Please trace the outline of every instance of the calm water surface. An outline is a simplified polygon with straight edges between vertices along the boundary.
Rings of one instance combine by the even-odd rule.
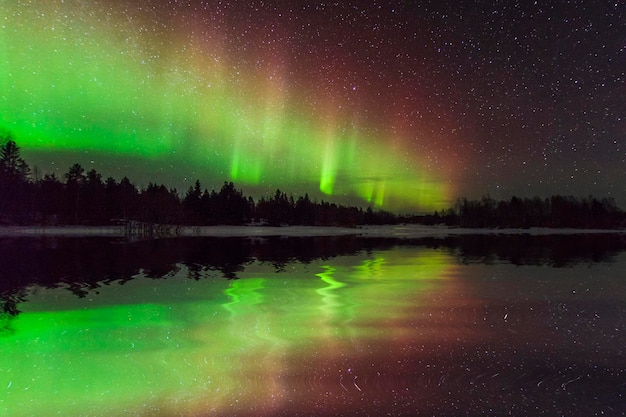
[[[626,411],[626,257],[622,240],[583,242],[566,248],[563,240],[499,240],[481,245],[472,240],[402,242],[343,239],[274,239],[267,241],[208,239],[122,243],[95,239],[13,240],[0,242],[8,256],[0,264],[4,312],[0,314],[0,416],[147,416],[412,415],[619,416]]]

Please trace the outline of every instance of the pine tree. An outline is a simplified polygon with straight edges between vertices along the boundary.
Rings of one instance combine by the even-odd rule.
[[[27,163],[20,156],[20,148],[8,133],[5,138],[6,142],[0,147],[0,173],[15,181],[27,181],[30,174],[30,169]]]

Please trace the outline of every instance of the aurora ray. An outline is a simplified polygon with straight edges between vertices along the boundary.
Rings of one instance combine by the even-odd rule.
[[[450,207],[457,197],[503,199],[564,194],[616,198],[619,206],[625,204],[623,80],[623,4],[579,1],[570,6],[520,2],[503,8],[489,1],[474,7],[437,2],[311,2],[186,0],[99,1],[61,0],[0,1],[0,129],[12,132],[30,165],[60,177],[76,162],[118,179],[126,175],[142,188],[152,181],[183,191],[197,179],[210,190],[230,180],[252,197],[271,195],[277,188],[296,197],[308,192],[312,199],[383,208],[400,212],[425,212]]]
[[[343,196],[377,207],[431,210],[447,204],[452,192],[451,186],[442,180],[440,171],[425,169],[426,164],[406,150],[385,145],[395,140],[390,133],[357,121],[358,106],[337,95],[324,94],[303,85],[285,53],[288,45],[277,41],[276,47],[260,42],[244,52],[228,47],[233,41],[222,31],[226,18],[217,11],[209,12],[216,26],[209,28],[190,12],[173,21],[156,6],[123,10],[105,2],[90,6],[78,1],[55,1],[37,5],[19,1],[1,5],[5,19],[0,29],[2,45],[0,80],[0,124],[13,131],[26,153],[50,154],[60,151],[95,154],[111,160],[119,156],[138,157],[146,162],[145,171],[156,166],[183,165],[174,170],[190,172],[185,177],[196,175],[202,182],[232,180],[243,186],[278,186],[297,192],[321,192],[319,196]]]

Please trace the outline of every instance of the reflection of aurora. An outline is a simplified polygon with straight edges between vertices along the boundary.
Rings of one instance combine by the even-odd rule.
[[[440,251],[403,248],[360,256],[335,258],[332,266],[320,263],[294,264],[290,272],[276,274],[266,264],[250,264],[237,281],[207,278],[196,281],[185,279],[185,268],[174,278],[156,281],[138,277],[124,284],[101,287],[100,294],[77,299],[64,290],[34,290],[28,302],[19,306],[24,311],[10,322],[11,333],[0,334],[0,388],[5,392],[0,397],[0,409],[3,415],[19,416],[60,414],[66,416],[91,415],[204,415],[216,412],[254,409],[269,412],[283,407],[292,393],[286,380],[300,371],[291,367],[298,359],[346,355],[350,346],[382,343],[407,331],[405,321],[410,319],[412,306],[426,303],[424,295],[439,289],[450,271],[452,260]],[[66,309],[55,309],[61,303]]]

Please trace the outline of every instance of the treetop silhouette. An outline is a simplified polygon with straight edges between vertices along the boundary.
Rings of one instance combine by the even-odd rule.
[[[281,225],[356,226],[362,224],[392,224],[404,222],[470,227],[561,227],[614,228],[626,226],[626,215],[615,203],[614,199],[589,197],[580,199],[569,196],[553,196],[549,198],[523,198],[513,197],[507,201],[497,201],[488,196],[476,201],[460,198],[455,205],[446,211],[420,216],[399,216],[389,212],[343,206],[322,201],[316,203],[306,194],[295,199],[278,188],[270,197],[261,197],[256,203],[252,197],[247,197],[231,182],[224,182],[219,191],[204,189],[198,179],[181,197],[176,189],[152,183],[140,190],[125,176],[118,183],[112,176],[103,181],[101,174],[94,169],[87,171],[78,163],[71,165],[61,181],[54,173],[32,180],[29,166],[20,155],[20,149],[9,132],[0,136],[0,224],[69,224],[102,225],[121,219],[163,224],[212,225],[218,224],[237,225],[252,223],[257,224]]]

